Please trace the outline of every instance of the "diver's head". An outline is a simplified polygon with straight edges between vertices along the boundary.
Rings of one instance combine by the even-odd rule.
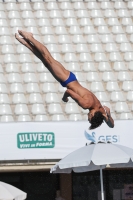
[[[91,129],[89,130],[97,128],[98,127],[102,124],[105,117],[104,116],[102,113],[103,112],[92,110],[88,113],[88,120],[91,124],[92,125],[88,128]]]

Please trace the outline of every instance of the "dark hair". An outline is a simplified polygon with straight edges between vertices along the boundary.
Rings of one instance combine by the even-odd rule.
[[[90,122],[91,124],[92,125],[88,128],[91,129],[89,130],[94,129],[98,127],[103,123],[104,117],[100,111],[96,111],[98,112],[95,112],[94,116],[92,117]]]

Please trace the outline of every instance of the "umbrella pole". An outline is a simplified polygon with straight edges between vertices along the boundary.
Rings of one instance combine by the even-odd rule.
[[[103,177],[102,170],[102,166],[100,166],[100,176],[101,188],[101,199],[104,200],[104,196],[103,187]]]

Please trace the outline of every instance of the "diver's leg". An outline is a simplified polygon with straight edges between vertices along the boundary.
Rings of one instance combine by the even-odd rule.
[[[57,81],[63,81],[67,80],[67,79],[69,76],[70,72],[64,68],[62,64],[57,61],[53,58],[48,50],[44,45],[39,42],[33,37],[32,33],[27,32],[23,31],[19,31],[21,30],[18,31],[21,36],[29,43],[34,46],[39,53],[40,56],[41,54],[41,60],[47,68],[50,71]],[[17,39],[19,40],[18,37]],[[25,43],[24,45],[26,46]],[[33,50],[32,52],[34,53]]]

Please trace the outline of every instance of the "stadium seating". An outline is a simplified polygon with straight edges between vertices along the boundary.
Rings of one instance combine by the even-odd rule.
[[[132,119],[133,115],[133,109],[131,105],[133,101],[133,10],[133,1],[100,1],[102,0],[95,1],[85,0],[73,1],[60,0],[56,1],[44,0],[33,0],[29,1],[17,0],[5,0],[0,2],[0,46],[1,50],[0,69],[0,116],[1,122],[22,121],[46,121],[50,120],[55,121],[71,120],[69,121],[85,120],[87,111],[82,111],[72,99],[66,104],[61,101],[62,95],[65,90],[52,76],[46,67],[25,47],[20,44],[14,37],[15,32],[19,29],[23,29],[33,33],[34,37],[45,45],[56,60],[62,63],[66,69],[74,72],[77,78],[82,85],[92,91],[102,103],[111,106],[111,111],[116,119]]]

